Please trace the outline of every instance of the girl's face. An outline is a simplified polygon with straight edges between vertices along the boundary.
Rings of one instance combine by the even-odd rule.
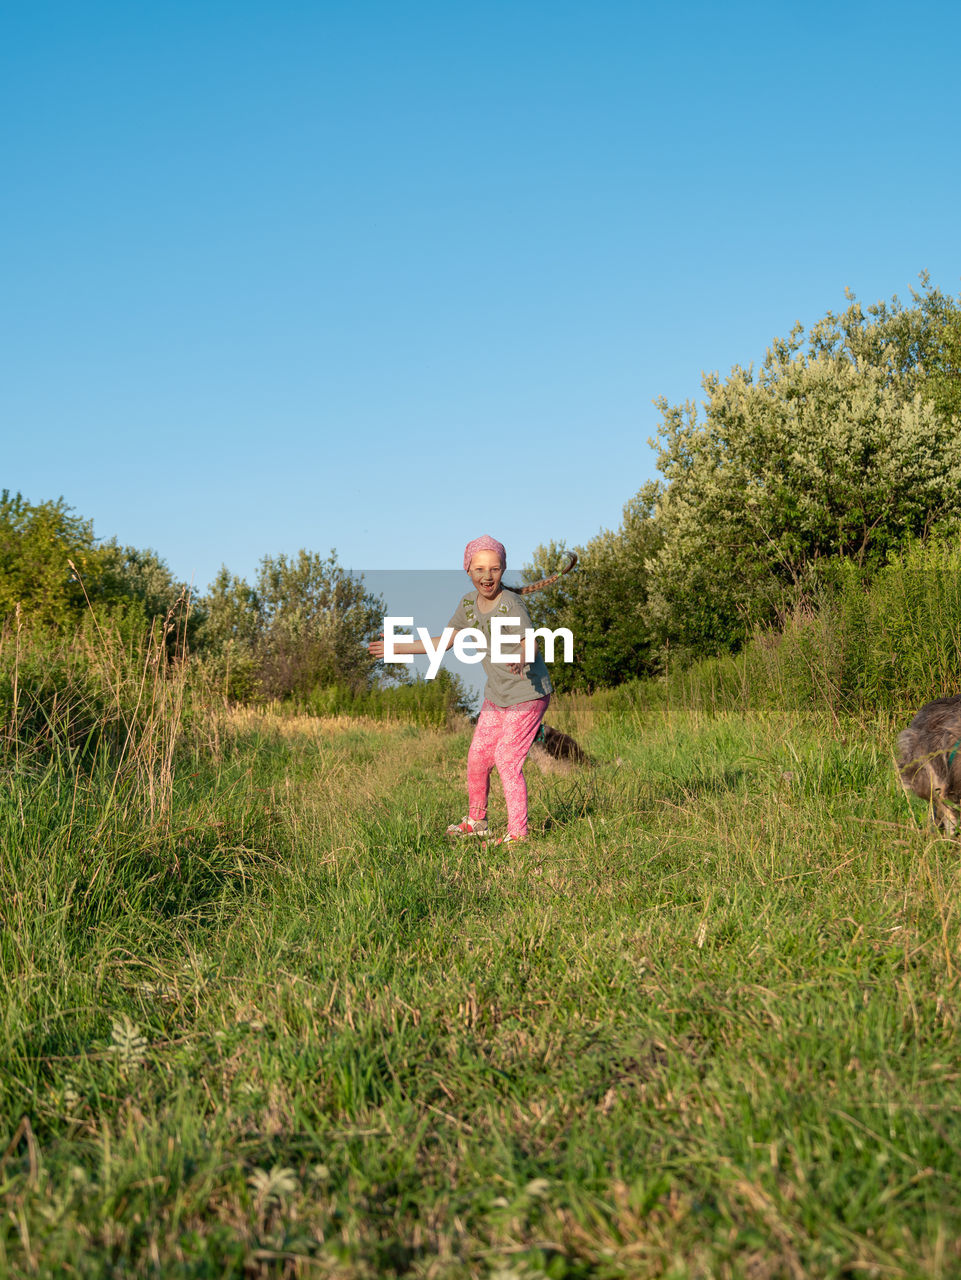
[[[472,558],[469,569],[470,578],[481,596],[488,600],[494,599],[499,593],[501,589],[501,581],[504,570],[497,552],[485,550],[477,552]]]

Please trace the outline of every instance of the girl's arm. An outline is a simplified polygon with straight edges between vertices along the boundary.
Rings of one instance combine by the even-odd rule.
[[[423,642],[419,640],[408,642],[395,642],[394,651],[398,654],[426,654],[428,650]],[[384,642],[382,638],[371,642],[368,646],[368,651],[374,658],[382,660],[384,652]],[[431,637],[431,642],[434,652],[437,652],[443,636]],[[448,637],[447,643],[443,646],[445,651],[453,645],[457,631]]]
[[[523,643],[521,640],[520,649],[516,661],[507,664],[507,670],[515,675],[523,675],[527,666],[532,664],[524,657],[523,650]],[[520,604],[518,612],[520,623],[525,627],[529,628],[533,626],[529,613],[524,605]]]

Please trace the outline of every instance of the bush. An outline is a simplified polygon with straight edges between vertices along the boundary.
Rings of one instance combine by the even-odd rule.
[[[65,773],[110,768],[129,796],[148,807],[152,816],[166,807],[172,783],[175,753],[187,710],[189,666],[183,644],[184,610],[137,630],[99,622],[90,613],[72,633],[57,632],[18,617],[0,633],[0,751],[9,765],[30,769],[54,767]],[[170,652],[177,649],[177,661],[171,661]]]
[[[651,515],[651,488],[626,504],[618,531],[604,530],[584,546],[577,547],[578,563],[574,571],[553,586],[526,598],[535,627],[568,628],[574,639],[574,662],[555,664],[550,675],[556,691],[599,689],[655,671],[658,657],[647,615],[649,562],[659,548],[659,537]],[[524,577],[529,583],[552,573],[567,560],[569,552],[562,543],[536,548],[533,566],[525,566]]]
[[[757,630],[739,653],[669,665],[666,676],[612,691],[636,705],[661,706],[674,702],[704,708],[824,710],[835,716],[883,711],[901,714],[928,701],[961,691],[961,542],[950,535],[912,544],[868,579],[858,565],[848,561],[834,564],[829,591],[819,608],[808,605],[793,610],[778,629]]]
[[[400,720],[423,727],[440,728],[447,726],[458,716],[472,714],[473,708],[472,699],[459,677],[442,669],[434,680],[419,679],[407,683],[358,691],[344,685],[332,685],[316,689],[304,700],[290,704],[292,710],[305,711],[314,716],[361,716],[380,721]]]

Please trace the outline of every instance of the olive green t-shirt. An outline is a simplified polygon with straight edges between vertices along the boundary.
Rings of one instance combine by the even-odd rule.
[[[532,662],[524,667],[521,675],[512,674],[506,663],[493,662],[491,656],[491,619],[498,616],[517,620],[515,624],[501,631],[501,647],[506,653],[514,652],[513,636],[519,636],[519,643],[516,647],[522,660],[523,654],[523,638],[525,630],[533,626],[522,597],[504,588],[493,610],[486,614],[477,607],[477,591],[470,592],[463,597],[448,624],[458,630],[473,628],[484,634],[488,646],[481,663],[487,679],[484,697],[499,707],[506,707],[543,697],[551,693],[552,688],[546,664],[538,648]]]

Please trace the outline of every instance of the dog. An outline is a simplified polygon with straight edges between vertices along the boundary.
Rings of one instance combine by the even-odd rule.
[[[930,803],[937,824],[948,837],[955,835],[959,824],[958,804],[961,799],[961,694],[935,700],[923,706],[897,740],[897,764],[901,783],[907,795],[913,794]]]
[[[592,759],[572,737],[549,725],[542,723],[528,757],[543,774],[570,774],[575,766],[590,765],[594,763]]]

